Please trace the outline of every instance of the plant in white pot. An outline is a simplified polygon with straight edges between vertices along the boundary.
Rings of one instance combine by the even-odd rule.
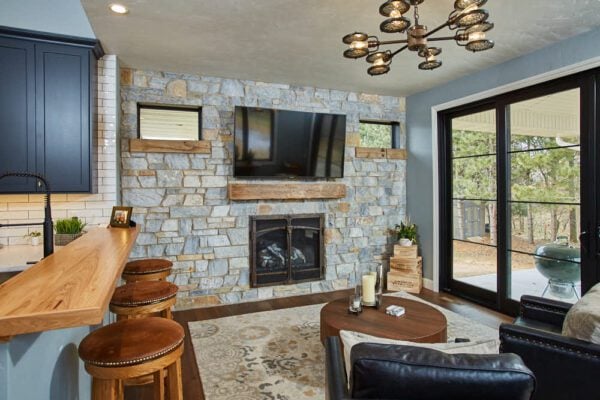
[[[41,232],[37,231],[33,231],[28,234],[24,236],[27,238],[29,238],[31,246],[38,246],[40,243],[40,239],[42,235]]]
[[[87,225],[77,217],[73,217],[66,219],[60,219],[55,222],[54,226],[56,234],[54,235],[54,239],[55,245],[60,246],[66,245],[79,237],[83,235],[83,228]]]
[[[410,222],[410,220],[405,220],[407,221],[402,222],[398,225],[396,225],[393,231],[396,235],[398,242],[401,246],[410,246],[417,243],[417,228],[416,224]]]

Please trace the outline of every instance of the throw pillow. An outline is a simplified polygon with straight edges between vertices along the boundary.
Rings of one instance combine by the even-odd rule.
[[[566,316],[563,324],[562,335],[597,344],[600,344],[600,283],[593,287],[576,303],[571,307]]]
[[[339,335],[343,345],[344,358],[347,376],[349,381],[351,366],[350,356],[352,347],[357,344],[362,343],[370,343],[389,344],[420,347],[441,351],[450,354],[499,354],[499,339],[489,339],[475,340],[468,342],[464,342],[456,343],[452,342],[448,343],[420,343],[382,338],[352,331],[346,331],[342,330]]]

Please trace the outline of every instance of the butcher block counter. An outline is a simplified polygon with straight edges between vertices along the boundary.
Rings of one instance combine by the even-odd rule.
[[[95,325],[101,323],[106,313],[111,296],[139,232],[139,227],[134,228],[95,228],[56,252],[0,285],[0,338],[6,340],[16,335],[87,325]]]

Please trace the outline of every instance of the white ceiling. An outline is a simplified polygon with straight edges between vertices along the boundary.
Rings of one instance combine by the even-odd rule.
[[[419,71],[416,65],[422,60],[413,53],[404,52],[395,57],[390,73],[379,77],[368,77],[366,60],[351,60],[341,57],[345,46],[341,40],[344,35],[356,31],[364,31],[383,40],[391,40],[401,36],[378,32],[383,17],[378,14],[378,5],[384,1],[342,0],[121,0],[131,11],[125,16],[114,15],[107,9],[112,0],[81,0],[94,31],[108,53],[118,55],[123,66],[138,68],[301,85],[401,96],[413,94],[530,52],[600,26],[600,0],[489,0],[485,6],[496,26],[489,36],[496,42],[495,48],[486,52],[473,54],[451,42],[441,42],[443,66],[435,71]],[[454,0],[427,0],[420,6],[421,22],[432,28],[445,21],[453,6]],[[443,30],[442,35],[449,36],[449,30]]]

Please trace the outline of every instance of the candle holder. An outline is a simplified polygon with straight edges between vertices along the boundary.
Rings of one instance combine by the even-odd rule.
[[[362,289],[361,285],[357,285],[355,288],[355,293],[349,297],[349,306],[348,311],[349,313],[357,315],[361,313],[362,311],[361,296],[362,298]]]

